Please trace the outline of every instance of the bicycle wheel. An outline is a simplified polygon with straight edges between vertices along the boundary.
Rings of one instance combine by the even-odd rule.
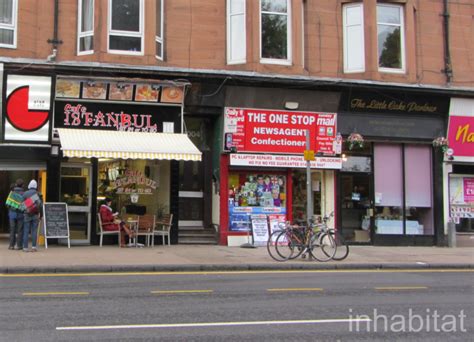
[[[292,238],[292,234],[294,234],[290,231],[284,231],[280,233],[276,239],[275,246],[276,251],[278,255],[282,260],[281,261],[291,260],[295,252],[295,245],[293,242],[294,238]]]
[[[325,233],[319,233],[313,235],[310,242],[310,246],[309,250],[311,255],[317,260],[323,262],[328,261],[332,259],[336,252],[337,246],[331,234]]]
[[[293,253],[289,259],[295,259],[299,257],[306,249],[305,238],[305,234],[304,229],[300,228],[296,228],[298,229],[292,229],[291,234],[288,235],[291,239],[291,243],[293,247]]]
[[[348,256],[349,252],[349,246],[342,236],[339,232],[332,229],[331,228],[328,232],[333,238],[335,242],[337,247],[336,252],[332,259],[338,261],[344,260]]]
[[[283,232],[280,230],[279,230],[272,232],[272,233],[267,241],[267,251],[271,258],[277,261],[281,262],[287,260],[283,258],[277,253],[276,246],[276,241],[277,237]]]

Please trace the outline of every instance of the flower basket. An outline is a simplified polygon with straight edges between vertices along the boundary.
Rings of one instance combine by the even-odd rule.
[[[434,139],[432,143],[433,147],[439,149],[445,154],[449,147],[449,142],[447,138],[443,137],[436,137],[438,138]]]
[[[346,141],[349,150],[358,149],[362,149],[364,146],[364,139],[362,135],[358,133],[351,133],[348,137]]]

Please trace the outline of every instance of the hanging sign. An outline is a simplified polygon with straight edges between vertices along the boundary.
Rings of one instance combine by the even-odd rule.
[[[308,130],[310,135],[310,150],[314,150],[316,154],[331,155],[335,154],[333,142],[336,135],[336,123],[337,117],[336,113],[310,112],[302,112],[236,108],[225,108],[224,123],[224,133],[225,149],[229,150],[233,148],[238,152],[259,152],[297,154],[302,154],[306,148],[306,136]]]
[[[4,108],[5,114],[5,120],[4,139],[10,141],[49,142],[49,123],[51,104],[51,77],[18,75],[7,75],[6,100]]]

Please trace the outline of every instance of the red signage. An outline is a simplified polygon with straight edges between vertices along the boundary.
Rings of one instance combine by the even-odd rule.
[[[457,116],[451,115],[449,119],[449,126],[448,135],[449,147],[453,149],[454,156],[465,157],[474,157],[474,116]]]
[[[310,150],[327,155],[334,155],[334,141],[336,134],[336,113],[283,111],[273,110],[226,108],[224,128],[226,149],[234,148],[239,152],[263,152],[278,153],[301,154],[306,148],[306,136],[308,130],[310,135]]]
[[[30,88],[29,86],[24,86],[16,89],[7,97],[6,104],[6,116],[11,125],[20,131],[29,132],[37,130],[46,124],[49,118],[49,111],[37,111],[28,109]]]

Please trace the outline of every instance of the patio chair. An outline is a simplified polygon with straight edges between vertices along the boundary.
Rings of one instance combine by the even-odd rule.
[[[138,222],[137,239],[141,236],[145,236],[146,238],[146,246],[150,246],[150,241],[153,240],[154,233],[155,227],[156,219],[155,215],[144,215],[142,216],[138,216]]]
[[[103,236],[106,235],[117,235],[118,239],[118,245],[120,249],[120,230],[112,231],[108,231],[104,230],[103,226],[104,226],[101,219],[100,213],[97,214],[99,226],[99,230],[98,234],[100,235],[100,247],[102,247],[103,241]],[[109,223],[112,224],[114,223]]]
[[[153,236],[162,236],[163,238],[163,245],[165,245],[165,237],[169,238],[168,239],[168,245],[170,245],[170,232],[172,225],[173,214],[167,214],[160,220],[156,222],[156,226],[157,226],[154,231]],[[152,240],[152,246],[154,246],[154,237]]]

